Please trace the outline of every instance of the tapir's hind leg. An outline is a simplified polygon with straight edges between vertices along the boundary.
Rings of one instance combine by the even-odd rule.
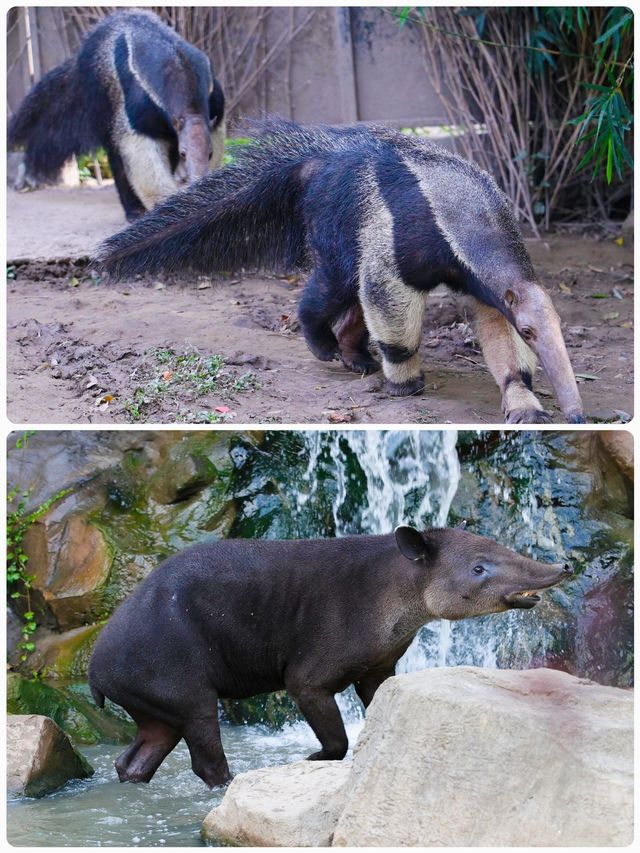
[[[190,717],[184,727],[184,738],[189,749],[192,761],[192,769],[210,788],[224,784],[232,778],[221,742],[217,708],[217,696],[212,705],[212,710]]]
[[[134,741],[116,760],[115,765],[120,782],[149,782],[166,756],[172,751],[181,738],[181,734],[166,723],[148,718],[137,718],[138,732]]]
[[[536,356],[520,337],[515,329],[498,310],[475,300],[475,321],[476,333],[487,365],[502,393],[502,411],[507,423],[548,423],[551,419],[535,396],[532,391],[532,379],[536,366]]]
[[[383,371],[386,380],[385,389],[394,396],[404,396],[419,393],[424,389],[424,378],[421,368],[419,352],[424,311],[424,294],[407,285],[400,278],[382,281],[365,279],[360,289],[360,297],[367,327],[381,354]]]
[[[301,712],[311,727],[322,746],[321,750],[308,756],[308,760],[342,760],[346,754],[348,749],[348,740],[342,718],[333,694],[325,691],[304,689],[299,691],[288,688]]]

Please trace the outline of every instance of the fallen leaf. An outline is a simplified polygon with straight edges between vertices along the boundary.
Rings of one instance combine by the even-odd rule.
[[[230,407],[226,406],[222,405],[224,406],[216,406],[214,410],[219,413],[225,414],[230,412],[231,411]]]
[[[558,286],[561,291],[562,292],[570,295],[572,294],[572,290],[568,285],[563,282],[560,282]]]
[[[604,299],[608,298],[606,293],[597,292],[592,294],[591,293],[591,297],[595,299]]]
[[[621,329],[622,328],[629,329],[633,327],[633,323],[631,321],[627,321],[620,324]]]
[[[624,294],[619,288],[615,287],[612,290],[612,295],[616,298],[621,300],[624,299]]]
[[[595,267],[591,265],[587,265],[587,268],[591,271],[597,273],[604,274],[605,270]]]
[[[603,317],[604,320],[614,320],[618,318],[619,316],[619,312],[614,312],[606,314]]]
[[[595,375],[586,373],[577,373],[575,374],[576,378],[578,378],[586,380],[593,381],[598,380],[596,379],[600,378]]]
[[[625,245],[624,244],[624,238],[621,236],[614,241],[616,245],[621,246]]]
[[[78,287],[79,285],[79,281],[76,276],[72,276],[69,281],[69,283],[68,283],[70,287]]]
[[[92,375],[88,376],[88,381],[86,385],[86,389],[89,389],[98,385],[98,382],[96,378]]]
[[[327,418],[330,423],[351,423],[353,419],[353,414],[349,412],[343,413],[335,411],[327,411],[322,413]]]
[[[173,375],[173,371],[172,370],[168,370],[162,373],[162,375],[163,379],[167,381],[171,379]]]
[[[154,286],[155,291],[156,290],[162,290],[166,289],[166,284],[160,281],[157,281]]]

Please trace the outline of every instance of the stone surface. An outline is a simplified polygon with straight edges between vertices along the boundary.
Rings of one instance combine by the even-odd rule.
[[[250,771],[235,778],[229,787],[221,804],[206,816],[202,829],[202,836],[205,841],[245,846],[330,847],[332,833],[343,804],[344,787],[349,775],[350,762],[311,762],[303,761],[294,764]]]
[[[93,770],[87,761],[72,746],[68,738],[52,720],[44,716],[32,715],[9,715],[7,719],[7,789],[13,795],[33,797],[43,796],[57,789],[70,780],[76,778],[86,778],[92,775]]]
[[[366,725],[356,747],[343,810],[334,833],[333,846],[621,846],[631,844],[633,835],[633,696],[630,691],[605,687],[553,670],[506,671],[463,667],[432,669],[386,680],[368,710]]]
[[[613,458],[620,469],[625,476],[632,480],[634,479],[634,445],[632,433],[625,431],[602,431],[598,433],[600,441]]]

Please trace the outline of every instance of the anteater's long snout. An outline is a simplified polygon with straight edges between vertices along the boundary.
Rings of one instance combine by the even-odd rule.
[[[584,414],[582,402],[561,329],[560,319],[547,292],[540,285],[531,282],[527,284],[525,292],[514,302],[513,311],[516,327],[525,341],[537,355],[549,379],[567,423],[584,423]]]
[[[208,122],[200,116],[188,116],[185,120],[184,125],[178,135],[178,141],[181,170],[184,172],[189,183],[199,179],[207,174],[209,170],[209,161],[212,153],[211,144],[211,136]]]

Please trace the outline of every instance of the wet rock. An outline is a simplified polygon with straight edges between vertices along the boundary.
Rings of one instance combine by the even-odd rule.
[[[298,708],[287,692],[283,690],[274,693],[258,695],[244,700],[231,700],[225,699],[220,701],[224,719],[234,724],[251,725],[266,725],[271,728],[278,729],[286,724],[302,719]]]
[[[172,504],[186,499],[192,496],[216,479],[217,473],[216,468],[205,456],[193,454],[184,454],[168,461],[156,478],[152,492],[154,499],[163,504]]]
[[[631,433],[624,431],[602,431],[598,433],[600,442],[604,447],[607,452],[611,455],[622,472],[626,477],[632,480],[634,479],[634,452],[633,437]]]
[[[60,525],[34,524],[27,532],[24,539],[24,550],[28,558],[29,569],[35,576],[34,586],[41,594],[54,617],[59,628],[64,630],[82,625],[93,618],[99,608],[101,590],[107,579],[112,561],[112,556],[102,533],[81,515],[71,514]]]
[[[18,796],[37,797],[43,796],[56,790],[70,780],[76,778],[87,778],[93,774],[93,767],[73,748],[69,739],[53,720],[43,716],[33,715],[10,715],[7,719],[7,788],[10,793]]]
[[[122,711],[109,703],[104,710],[97,708],[89,696],[87,686],[73,685],[54,686],[40,679],[27,679],[15,673],[10,673],[7,679],[7,705],[8,713],[16,715],[41,715],[51,719],[76,743],[93,744],[101,742],[116,743],[127,743],[135,732],[135,726]]]
[[[551,846],[625,846],[633,840],[633,694],[629,691],[602,686],[552,670],[510,671],[460,667],[435,669],[388,679],[381,687],[368,710],[365,727],[357,743],[344,806],[333,837],[333,846]]]
[[[103,625],[98,624],[79,627],[62,633],[57,633],[42,629],[38,631],[36,648],[29,660],[29,667],[33,670],[46,673],[47,678],[56,678],[68,680],[85,678],[89,659],[93,646]]]
[[[309,762],[303,761],[294,764],[251,771],[236,776],[229,787],[220,806],[212,810],[203,821],[202,836],[204,841],[219,844],[264,847],[330,847],[332,833],[343,805],[344,790],[350,769],[350,763],[329,761]]]

